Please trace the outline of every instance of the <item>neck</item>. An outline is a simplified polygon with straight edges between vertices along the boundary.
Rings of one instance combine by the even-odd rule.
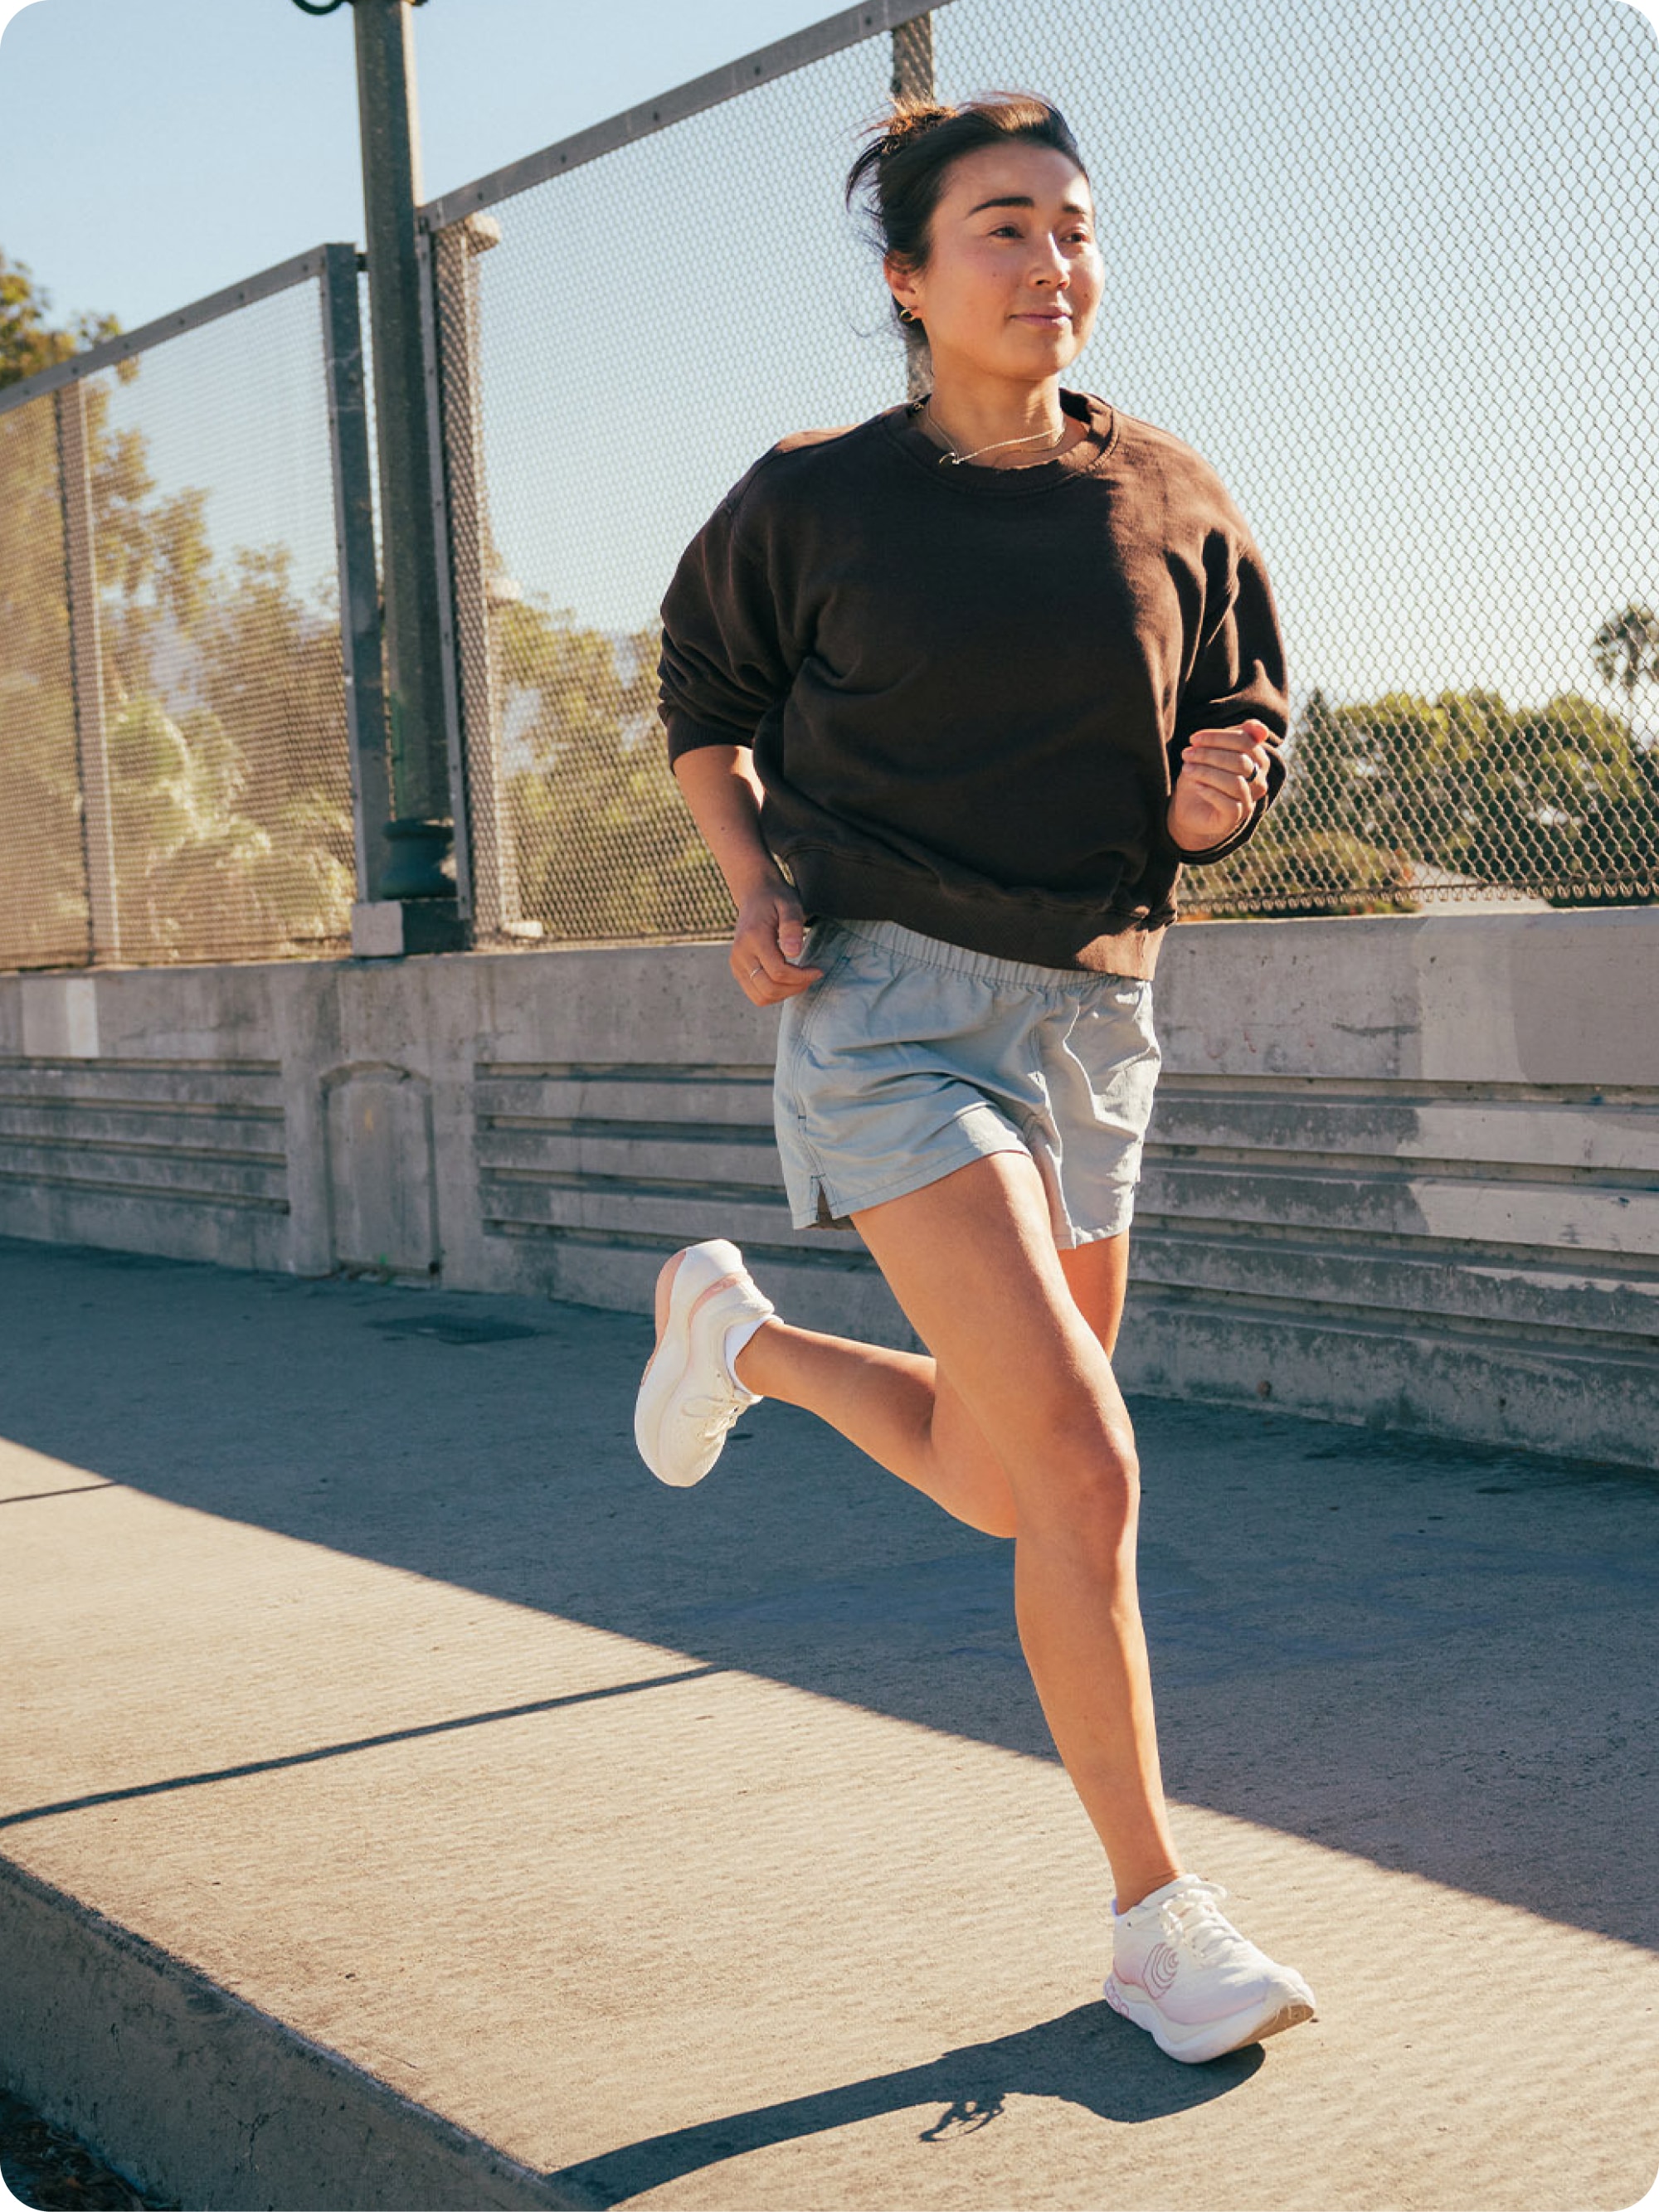
[[[921,419],[959,453],[969,453],[988,446],[1000,448],[983,455],[983,465],[1012,465],[1042,457],[1045,441],[1060,451],[1072,422],[1060,405],[1059,374],[1034,385],[1017,385],[971,374],[965,375],[935,360],[932,392]]]

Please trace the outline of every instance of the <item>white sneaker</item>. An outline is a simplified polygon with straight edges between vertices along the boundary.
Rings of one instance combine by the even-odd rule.
[[[726,1239],[710,1239],[683,1249],[665,1261],[657,1278],[655,1304],[658,1341],[643,1372],[636,1401],[635,1434],[642,1459],[659,1480],[679,1487],[699,1482],[720,1455],[727,1431],[744,1410],[762,1399],[736,1379],[726,1363],[726,1331],[745,1316],[772,1315],[776,1310],[748,1275],[738,1248]]]
[[[1168,2056],[1196,2063],[1269,2036],[1316,2016],[1314,1993],[1300,1973],[1278,1965],[1240,1934],[1215,1904],[1227,1892],[1218,1885],[1184,1874],[1121,1915],[1112,1913],[1113,1961],[1103,1993],[1114,2009],[1146,2030]]]

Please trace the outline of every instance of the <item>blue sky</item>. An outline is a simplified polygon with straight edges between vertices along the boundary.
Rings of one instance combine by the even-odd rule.
[[[1078,128],[1094,179],[1109,276],[1096,338],[1066,379],[1187,439],[1216,465],[1263,544],[1285,623],[1294,693],[1491,684],[1518,702],[1596,686],[1587,642],[1596,624],[1632,599],[1659,606],[1659,520],[1649,489],[1659,422],[1659,330],[1651,289],[1618,273],[1659,265],[1651,178],[1659,153],[1659,9],[1605,0],[954,0],[934,13],[943,96],[1024,81],[1056,97]],[[882,40],[501,204],[504,244],[483,260],[487,451],[495,529],[515,580],[605,629],[648,624],[679,549],[742,469],[785,429],[855,421],[903,396],[879,275],[838,207],[850,125],[885,89]],[[129,328],[321,241],[362,234],[349,8],[313,20],[284,0],[31,0],[0,32],[0,245],[51,291],[54,315],[112,309]],[[830,14],[818,0],[430,0],[414,15],[427,198]],[[327,484],[295,295],[155,351],[119,405],[145,432],[161,488],[208,482],[218,544],[288,535],[306,578],[329,558]],[[204,368],[265,432],[256,449],[239,418],[203,422]],[[585,311],[617,294],[619,270],[642,312],[624,325]]]
[[[113,310],[129,328],[327,238],[362,237],[362,215],[349,4],[326,18],[311,19],[283,0],[0,0],[0,246],[30,264],[64,317],[82,309]],[[428,198],[833,12],[834,0],[612,0],[599,8],[567,0],[427,0],[416,21],[426,191]],[[1638,0],[1644,13],[1659,23],[1659,0]]]
[[[322,241],[362,237],[350,6],[313,20],[285,0],[33,0],[16,12],[0,0],[0,247],[30,265],[63,319],[82,309],[113,311],[129,328]],[[599,8],[564,0],[429,0],[415,15],[425,194],[435,195],[833,12],[834,0],[614,0]]]

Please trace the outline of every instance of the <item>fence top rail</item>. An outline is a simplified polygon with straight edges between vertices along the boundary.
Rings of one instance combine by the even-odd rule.
[[[731,99],[818,60],[933,12],[946,0],[864,0],[848,8],[526,156],[426,203],[418,212],[421,227],[429,232],[442,229],[483,209]]]
[[[357,256],[360,249],[350,243],[343,246],[319,246],[134,329],[103,341],[0,390],[0,414],[8,411],[198,326],[322,274],[329,253],[343,251]]]

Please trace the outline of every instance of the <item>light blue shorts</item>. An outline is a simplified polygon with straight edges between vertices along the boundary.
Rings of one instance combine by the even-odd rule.
[[[800,962],[825,970],[818,981],[781,1004],[774,1085],[775,1124],[793,1227],[852,1228],[851,1212],[926,1186],[973,1160],[1000,1151],[1027,1151],[1042,1174],[1057,1249],[1069,1249],[1127,1229],[1160,1061],[1149,981],[1013,961],[966,949],[888,921],[818,916],[808,927]]]

